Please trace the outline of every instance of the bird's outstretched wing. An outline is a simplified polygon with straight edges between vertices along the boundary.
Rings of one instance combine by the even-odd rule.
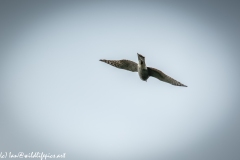
[[[168,76],[161,71],[154,68],[148,67],[146,68],[148,68],[148,72],[149,76],[155,77],[156,78],[162,81],[172,84],[172,85],[181,86],[187,87],[187,86],[179,82]]]
[[[123,59],[124,60],[110,60],[100,59],[100,61],[104,62],[118,68],[123,69],[134,72],[137,72],[137,63],[136,63],[132,61]]]

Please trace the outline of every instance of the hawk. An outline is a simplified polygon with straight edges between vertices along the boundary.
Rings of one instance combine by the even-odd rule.
[[[181,83],[167,75],[161,71],[157,69],[149,67],[147,67],[145,61],[145,57],[138,53],[137,52],[138,58],[138,64],[132,61],[123,59],[121,60],[111,60],[101,59],[99,60],[115,67],[120,68],[118,69],[123,69],[134,72],[138,72],[139,76],[143,81],[147,81],[147,80],[150,76],[153,77],[154,77],[164,82],[169,83],[176,86],[180,86],[187,87],[187,86]]]

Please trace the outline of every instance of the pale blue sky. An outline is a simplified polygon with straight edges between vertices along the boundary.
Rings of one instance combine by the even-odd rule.
[[[1,109],[1,138],[0,151],[27,152],[66,153],[68,159],[159,159],[181,160],[200,159],[239,159],[240,155],[237,150],[240,146],[239,137],[239,71],[239,38],[239,18],[238,4],[225,3],[213,4],[209,3],[145,2],[111,2],[51,1],[33,2],[29,1],[15,2],[0,1],[4,7],[0,18],[2,22],[0,44],[1,57],[0,72],[2,77],[0,81]],[[175,79],[187,85],[187,88],[173,86],[150,77],[147,83],[139,79],[138,74],[118,69],[99,61],[99,59],[110,59],[114,60],[127,59],[137,62],[137,52],[145,56],[147,66],[156,67]]]

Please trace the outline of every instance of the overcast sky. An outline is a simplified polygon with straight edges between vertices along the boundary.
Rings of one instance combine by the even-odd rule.
[[[227,1],[215,3],[203,2],[165,2],[149,1],[113,2],[105,1],[101,2],[67,1],[23,1],[0,1],[0,111],[1,115],[0,146],[0,152],[26,153],[39,152],[58,154],[66,153],[66,159],[73,160],[111,160],[115,159],[124,160],[153,160],[157,159],[166,160],[227,160],[240,160],[239,150],[240,146],[239,86],[240,74],[239,70],[240,34],[240,4]],[[107,59],[114,60],[127,59],[137,62],[137,52],[145,56],[147,66],[158,68],[168,75],[188,86],[187,88],[174,86],[160,81],[154,78],[149,78],[147,82],[142,81],[136,73],[118,69],[99,61],[99,59]]]

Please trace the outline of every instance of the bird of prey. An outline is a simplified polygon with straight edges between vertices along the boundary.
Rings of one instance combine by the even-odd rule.
[[[164,82],[166,82],[176,86],[180,86],[187,87],[187,86],[179,82],[165,74],[161,71],[157,69],[149,67],[147,67],[145,61],[145,57],[140,54],[137,53],[138,57],[138,64],[132,61],[123,59],[121,60],[109,60],[101,59],[99,60],[115,67],[120,68],[118,69],[123,69],[134,72],[138,72],[139,76],[143,81],[147,81],[147,80],[149,77],[150,76],[154,77]]]

